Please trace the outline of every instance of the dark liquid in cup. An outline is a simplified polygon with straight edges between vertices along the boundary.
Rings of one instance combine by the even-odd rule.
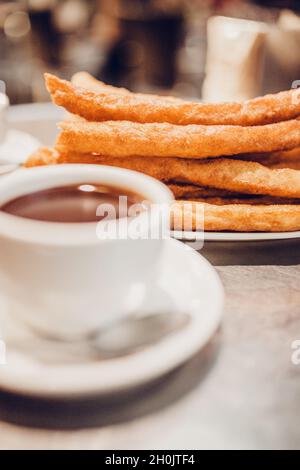
[[[128,216],[128,209],[136,204],[137,213],[142,212],[142,202],[146,199],[142,195],[117,187],[104,186],[91,183],[81,183],[83,184],[59,187],[43,190],[21,196],[6,203],[0,208],[3,212],[20,217],[40,221],[72,223],[87,222],[97,222],[102,220],[117,219]]]

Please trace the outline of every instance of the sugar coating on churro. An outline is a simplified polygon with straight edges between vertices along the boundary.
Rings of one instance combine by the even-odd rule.
[[[240,204],[218,205],[209,204],[201,202],[185,201],[176,201],[172,206],[171,218],[173,229],[181,230],[183,217],[188,217],[192,222],[193,230],[197,230],[197,205],[201,205],[204,211],[204,227],[205,231],[225,231],[248,232],[282,232],[295,231],[300,229],[300,205],[258,205]]]
[[[87,154],[86,155],[73,152],[61,153],[47,149],[42,149],[34,154],[27,162],[27,166],[36,165],[37,161],[45,159],[52,163],[85,163],[106,164],[125,168],[141,172],[165,182],[185,183],[194,185],[237,193],[275,196],[279,197],[300,198],[300,172],[289,169],[270,169],[256,162],[242,161],[233,159],[221,158],[202,161],[174,158],[150,158],[133,156],[129,158],[115,157]]]
[[[196,184],[192,184],[178,182],[174,180],[170,181],[164,181],[168,186],[173,193],[176,199],[196,199],[206,197],[204,198],[211,197],[217,197],[221,198],[228,197],[237,197],[242,195],[235,192],[219,189],[217,188],[200,186]]]
[[[210,157],[235,155],[244,153],[271,152],[281,150],[287,150],[300,146],[300,120],[292,120],[284,122],[262,126],[243,127],[239,126],[206,126],[196,125],[182,126],[165,123],[164,124],[152,123],[143,124],[125,121],[107,121],[102,123],[88,122],[70,122],[66,121],[59,124],[62,131],[58,137],[56,145],[59,151],[76,151],[80,153],[99,153],[103,155],[112,155],[126,157],[133,155],[154,157],[205,158]]]
[[[58,137],[55,149],[41,148],[27,160],[25,167],[63,163],[82,163],[107,164],[142,172],[165,182],[179,200],[172,205],[172,218],[173,228],[182,229],[182,217],[188,215],[194,230],[203,228],[196,226],[199,209],[204,210],[204,229],[210,231],[221,231],[225,230],[245,232],[267,231],[276,232],[300,230],[300,171],[300,118],[300,88],[250,100],[244,103],[229,103],[209,104],[185,101],[174,97],[142,94],[104,84],[85,72],[81,72],[72,77],[72,83],[46,73],[46,84],[54,103],[63,107],[72,114],[72,120],[61,123],[62,131]]]
[[[172,222],[175,229],[181,227],[183,206],[189,210],[194,230],[196,230],[196,213],[195,204],[203,204],[204,199],[205,219],[205,230],[214,231],[230,230],[235,231],[287,231],[300,230],[300,205],[296,204],[298,200],[277,199],[273,197],[258,196],[242,199],[241,194],[237,197],[233,192],[227,191],[223,193],[222,197],[217,193],[218,189],[210,188],[201,188],[191,185],[184,185],[186,190],[194,192],[189,197],[196,199],[198,194],[202,201],[192,202],[192,209],[187,205],[188,201],[180,201],[173,206],[173,215]],[[140,165],[146,161],[141,157],[133,157],[129,160],[112,157],[105,157],[97,155],[85,155],[73,153],[65,154],[60,154],[56,150],[45,147],[38,150],[29,158],[26,164],[27,167],[42,165],[62,163],[94,163],[103,164],[107,163],[119,166],[125,165],[125,167],[136,170],[141,169]],[[161,173],[162,168],[169,169],[170,165],[188,163],[180,159],[170,159],[158,165],[151,166],[151,162],[156,164],[160,159],[148,159],[148,174],[157,175],[158,169]],[[244,164],[248,169],[248,164],[253,162],[242,162],[231,160],[239,164]],[[210,163],[222,163],[225,159],[220,159]],[[200,166],[198,162],[190,161],[191,166],[195,165]],[[235,177],[234,172],[231,176],[230,187]],[[179,183],[170,183],[174,187],[181,187]],[[173,169],[167,174],[176,174]],[[247,177],[252,178],[251,170]],[[265,168],[267,172],[273,171]],[[262,184],[261,175],[260,176],[260,184]],[[222,179],[222,173],[218,176]],[[205,162],[200,165],[205,166]]]
[[[250,100],[244,103],[226,103],[212,104],[184,101],[180,99],[167,96],[161,96],[132,93],[126,90],[105,85],[86,75],[75,77],[73,82],[82,86],[78,86],[49,74],[45,74],[46,84],[54,102],[58,105],[64,107],[70,112],[81,116],[90,121],[121,120],[145,123],[170,123],[182,125],[194,124],[213,125],[237,125],[244,126],[263,125],[297,118],[300,114],[300,89],[293,89],[273,95],[268,95]]]

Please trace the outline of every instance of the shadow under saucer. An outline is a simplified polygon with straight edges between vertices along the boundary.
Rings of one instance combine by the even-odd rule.
[[[187,362],[162,378],[146,385],[137,387],[133,389],[112,394],[99,396],[95,395],[69,399],[43,399],[22,395],[17,395],[4,391],[0,391],[0,419],[15,424],[29,427],[51,429],[73,429],[104,426],[129,421],[160,410],[172,404],[187,394],[204,380],[216,361],[221,345],[221,332],[220,328],[203,349]]]
[[[200,252],[210,263],[216,266],[237,265],[257,266],[262,265],[275,265],[290,266],[300,264],[300,238],[293,238],[295,239],[272,240],[238,241],[205,241],[204,245]]]

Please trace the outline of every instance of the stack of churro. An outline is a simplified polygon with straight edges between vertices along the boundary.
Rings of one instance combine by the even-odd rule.
[[[61,130],[54,148],[42,148],[29,158],[26,167],[49,164],[68,163],[87,163],[111,165],[139,171],[159,179],[169,186],[176,198],[174,228],[189,200],[192,219],[199,203],[205,210],[205,231],[291,231],[300,230],[300,88],[262,97],[242,103],[207,104],[187,102],[176,98],[134,93],[127,90],[105,85],[84,72],[79,72],[73,78],[71,83],[46,73],[46,84],[54,103],[65,108],[70,114],[67,120],[59,124]]]

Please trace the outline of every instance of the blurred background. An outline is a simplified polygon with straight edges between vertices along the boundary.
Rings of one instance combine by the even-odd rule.
[[[105,82],[137,91],[156,92],[212,101],[248,98],[263,93],[290,88],[300,77],[300,0],[259,0],[255,1],[237,0],[46,0],[0,0],[0,80],[5,82],[8,95],[12,104],[45,101],[49,100],[43,81],[43,71],[50,71],[68,79],[77,70],[86,70]]]

